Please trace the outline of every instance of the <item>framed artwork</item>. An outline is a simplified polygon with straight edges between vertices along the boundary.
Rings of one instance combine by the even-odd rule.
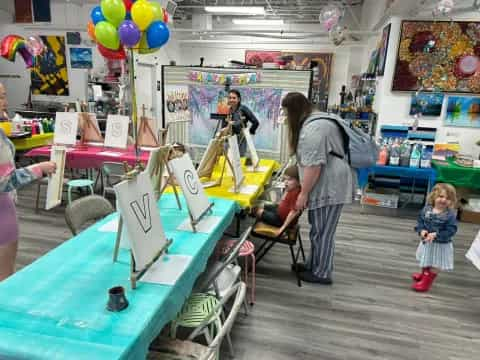
[[[69,96],[69,86],[65,47],[65,36],[40,36],[47,49],[43,55],[39,57],[36,65],[31,70],[31,75],[32,93],[35,95],[46,95]]]
[[[71,67],[74,68],[87,69],[91,69],[93,66],[93,62],[92,49],[90,48],[77,48],[71,47],[70,50],[70,57]]]
[[[392,91],[415,91],[419,89],[423,91],[466,93],[480,93],[480,49],[477,44],[480,40],[480,22],[468,21],[403,21],[401,25],[401,33],[392,85]]]
[[[272,51],[252,50],[245,50],[245,63],[250,65],[254,65],[260,69],[264,63],[271,63],[275,62],[277,58],[281,55],[281,51]]]
[[[410,111],[410,115],[421,114],[425,116],[440,116],[442,108],[444,97],[443,93],[421,93],[417,95],[412,95]]]
[[[448,103],[446,115],[444,121],[444,126],[472,127],[480,128],[480,98],[476,97],[459,97],[453,96],[448,98]]]
[[[378,45],[378,49],[377,74],[379,76],[383,76],[384,74],[388,48],[389,42],[389,37],[391,28],[391,24],[387,24],[389,25],[385,26],[382,32],[382,37]]]

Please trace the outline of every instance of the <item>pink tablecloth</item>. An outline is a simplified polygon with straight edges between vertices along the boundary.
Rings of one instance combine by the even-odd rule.
[[[67,148],[66,166],[69,168],[85,169],[92,168],[100,169],[104,162],[126,162],[130,165],[134,165],[136,160],[133,146],[126,149],[116,149],[93,146],[89,146],[82,150],[74,148]],[[46,146],[33,149],[24,155],[30,157],[50,157],[50,152],[51,146]],[[140,151],[138,159],[145,164],[147,163],[149,156],[149,151]]]

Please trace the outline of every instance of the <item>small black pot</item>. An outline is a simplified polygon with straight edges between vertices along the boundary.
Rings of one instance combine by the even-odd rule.
[[[117,312],[121,311],[128,307],[129,303],[125,295],[125,289],[121,286],[117,286],[109,289],[108,294],[109,292],[109,299],[107,305],[107,309],[108,311]]]

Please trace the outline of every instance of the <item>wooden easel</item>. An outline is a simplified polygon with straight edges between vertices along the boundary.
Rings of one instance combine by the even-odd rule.
[[[135,260],[132,249],[130,252],[131,261],[130,265],[130,280],[132,289],[136,289],[137,282],[148,270],[160,257],[164,253],[168,253],[168,247],[173,243],[173,239],[167,239],[166,244],[159,249],[152,258],[152,260],[141,269],[137,269]],[[118,258],[118,253],[119,251],[123,225],[123,220],[122,215],[119,215],[119,219],[115,244],[113,257],[113,261],[116,262]],[[141,166],[137,165],[134,169],[128,169],[128,165],[125,163],[125,168],[126,172],[122,179],[128,181],[133,179],[144,170]]]
[[[157,158],[155,162],[155,165],[151,171],[150,175],[152,179],[154,174],[156,181],[152,183],[157,198],[156,200],[158,201],[165,190],[167,186],[172,186],[176,199],[177,204],[180,210],[182,209],[178,192],[174,180],[173,182],[174,176],[169,166],[168,161],[172,158],[174,149],[172,145],[161,146],[156,154]],[[162,184],[163,172],[164,167],[166,169],[168,176],[164,184]]]
[[[100,131],[97,126],[93,121],[91,115],[87,111],[87,106],[84,102],[80,106],[81,112],[78,113],[79,119],[79,128],[81,133],[80,144],[77,145],[77,149],[80,148],[87,148],[86,142],[94,142],[103,143],[104,141]]]
[[[152,124],[153,120],[146,117],[146,109],[145,105],[142,105],[142,115],[140,119],[137,136],[137,146],[142,147],[140,146],[149,147],[157,147],[160,145],[158,140],[152,128]]]

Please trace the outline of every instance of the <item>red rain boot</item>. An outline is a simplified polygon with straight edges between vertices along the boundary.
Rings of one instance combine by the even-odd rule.
[[[421,272],[417,272],[412,274],[412,279],[416,282],[418,282],[422,280],[424,273],[429,271],[430,269],[430,267],[425,267],[420,270],[422,270]]]
[[[437,275],[436,273],[430,271],[426,271],[423,275],[422,279],[418,282],[412,285],[412,289],[418,292],[425,292],[429,291]]]

